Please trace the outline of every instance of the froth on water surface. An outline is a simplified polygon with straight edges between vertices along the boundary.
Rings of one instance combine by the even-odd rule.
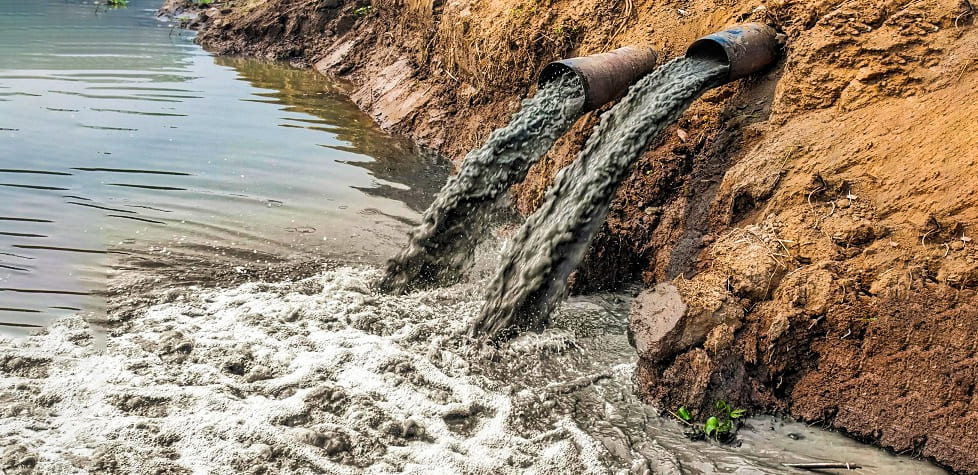
[[[631,381],[635,360],[623,332],[629,295],[604,295],[573,299],[556,314],[554,328],[541,334],[526,334],[497,348],[485,349],[466,337],[469,322],[478,314],[482,301],[474,297],[479,283],[395,296],[375,293],[370,286],[382,274],[377,267],[328,264],[309,278],[273,283],[249,283],[233,288],[179,292],[107,334],[103,348],[94,342],[85,322],[76,316],[61,320],[36,336],[0,340],[0,407],[4,449],[0,465],[19,470],[27,462],[40,473],[96,472],[140,473],[150,466],[161,472],[330,473],[618,473],[624,470],[661,473],[784,473],[783,462],[854,461],[873,468],[861,473],[936,473],[926,464],[898,458],[832,434],[781,421],[754,419],[739,448],[685,440],[680,426],[637,400]]]

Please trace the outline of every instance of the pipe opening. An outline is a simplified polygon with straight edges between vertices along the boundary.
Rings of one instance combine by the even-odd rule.
[[[551,82],[565,75],[572,74],[576,74],[572,68],[560,62],[552,62],[543,69],[539,77],[538,85],[542,86]]]
[[[776,60],[780,47],[777,34],[771,27],[761,23],[748,23],[729,27],[694,41],[687,50],[686,57],[716,61],[729,67],[728,81],[732,81],[761,71]]]
[[[560,60],[549,64],[542,70],[538,80],[538,86],[544,86],[566,75],[573,75],[579,79],[585,98],[584,111],[596,109],[623,96],[630,85],[653,70],[657,59],[655,52],[649,47],[627,46],[609,52],[587,56]]]
[[[592,103],[591,98],[591,92],[588,83],[587,76],[564,62],[553,62],[547,65],[540,74],[538,81],[538,87],[543,87],[559,79],[566,77],[576,77],[583,92],[585,107]]]
[[[724,47],[718,42],[708,38],[702,38],[691,44],[686,53],[686,57],[708,60],[720,63],[729,66],[730,60]]]

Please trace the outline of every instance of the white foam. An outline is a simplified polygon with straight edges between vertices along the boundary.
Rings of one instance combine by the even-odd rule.
[[[136,317],[129,327],[108,335],[104,352],[96,349],[80,316],[59,321],[40,335],[4,342],[3,361],[18,357],[47,358],[48,362],[31,361],[5,373],[0,381],[7,413],[16,402],[30,409],[0,420],[5,446],[21,446],[37,456],[37,469],[44,473],[109,470],[141,473],[151,467],[185,468],[197,473],[249,470],[262,465],[274,473],[375,473],[404,472],[446,473],[601,472],[600,445],[566,420],[557,424],[564,437],[535,439],[540,433],[516,433],[512,428],[512,399],[500,385],[470,373],[464,334],[480,303],[468,297],[479,292],[473,287],[462,286],[395,297],[373,294],[368,288],[379,273],[371,268],[342,267],[299,282],[275,284],[247,284],[234,289],[204,291],[177,302],[154,306]],[[325,390],[343,394],[331,412],[329,398],[306,400]],[[454,430],[442,416],[452,413],[464,428]],[[404,428],[423,427],[423,434],[404,437]],[[327,450],[334,441],[342,450]],[[47,376],[31,373],[47,370]]]
[[[684,470],[703,473],[743,470],[777,474],[782,460],[833,461],[845,449],[846,459],[876,466],[876,473],[939,471],[931,465],[892,456],[834,434],[815,431],[802,424],[777,423],[780,431],[806,434],[801,443],[766,428],[770,418],[749,421],[764,430],[743,432],[744,448],[686,440],[678,423],[660,417],[634,395],[635,354],[626,341],[617,311],[600,310],[618,299],[605,300],[600,307],[572,298],[555,317],[555,327],[540,334],[526,334],[496,350],[478,349],[464,335],[482,305],[478,283],[393,297],[369,290],[379,271],[365,267],[339,267],[302,281],[271,284],[251,283],[233,289],[197,291],[141,312],[123,328],[113,329],[100,344],[80,316],[63,319],[34,337],[0,340],[0,470],[15,474],[34,468],[37,473],[454,473],[605,473],[635,468],[674,473],[681,462]]]

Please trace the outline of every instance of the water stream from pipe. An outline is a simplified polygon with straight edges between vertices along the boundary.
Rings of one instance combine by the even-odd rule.
[[[423,215],[421,224],[412,231],[409,244],[389,263],[387,272],[380,284],[382,290],[397,292],[457,281],[460,273],[470,261],[474,250],[485,235],[495,206],[511,187],[524,179],[530,167],[549,150],[583,112],[584,96],[580,81],[575,75],[567,74],[542,86],[536,95],[524,102],[522,109],[513,116],[509,124],[493,132],[487,142],[467,155],[458,174],[449,179],[435,201]]]
[[[580,262],[589,243],[604,221],[616,191],[637,158],[647,150],[651,141],[705,91],[722,83],[729,67],[710,60],[694,58],[678,58],[662,66],[633,86],[628,95],[604,116],[577,159],[557,175],[555,183],[548,191],[544,203],[521,227],[505,252],[498,273],[490,285],[486,305],[473,327],[473,334],[498,335],[504,332],[521,329],[543,329],[552,312],[566,293],[567,279]]]

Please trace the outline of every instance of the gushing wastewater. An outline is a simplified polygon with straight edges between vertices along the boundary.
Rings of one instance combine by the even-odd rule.
[[[675,120],[696,99],[707,90],[722,83],[729,67],[714,60],[682,57],[671,61],[638,82],[624,99],[605,114],[577,159],[559,173],[542,206],[526,220],[505,251],[497,274],[489,288],[486,305],[473,326],[472,334],[495,336],[524,329],[542,330],[550,315],[565,295],[568,278],[580,262],[588,245],[607,215],[611,201],[635,160],[647,150],[651,140]]]
[[[0,467],[14,474],[28,465],[38,473],[293,473],[297,474],[458,473],[715,473],[719,472],[784,473],[783,462],[854,461],[874,467],[861,473],[940,473],[928,464],[894,456],[836,434],[768,418],[753,419],[739,434],[742,448],[686,440],[680,427],[637,399],[632,379],[636,357],[624,334],[631,297],[609,294],[570,300],[555,313],[552,328],[541,334],[529,333],[490,349],[482,348],[465,335],[483,302],[475,297],[482,283],[470,283],[394,296],[376,292],[371,285],[382,273],[377,267],[330,264],[312,278],[208,290],[175,288],[166,301],[143,310],[134,319],[109,332],[101,349],[80,316],[62,319],[38,334],[22,338],[0,338],[0,445]]]
[[[580,79],[572,74],[566,74],[541,86],[537,94],[523,103],[523,108],[514,115],[508,125],[493,132],[484,145],[471,151],[465,158],[458,174],[450,178],[434,202],[422,216],[421,224],[411,232],[408,246],[390,261],[387,272],[380,284],[380,289],[396,292],[456,281],[487,232],[491,215],[496,205],[512,186],[524,179],[530,167],[543,156],[583,112],[584,94]]]

